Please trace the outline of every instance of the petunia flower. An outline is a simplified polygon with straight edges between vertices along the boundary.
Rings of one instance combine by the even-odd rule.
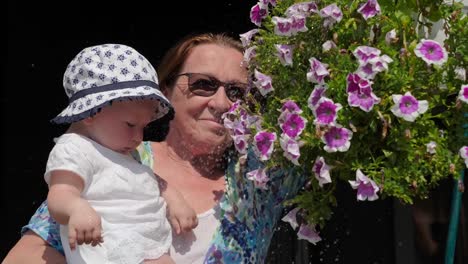
[[[275,16],[273,17],[272,18],[272,22],[274,25],[274,31],[276,35],[281,36],[291,36],[293,33],[292,27],[293,21],[293,19],[288,17],[289,18],[284,18]]]
[[[348,181],[352,187],[353,189],[357,189],[357,200],[361,200],[362,201],[366,200],[373,201],[377,199],[378,199],[378,197],[377,193],[380,189],[375,182],[363,174],[359,168],[356,172],[356,181]]]
[[[314,123],[316,124],[323,125],[329,125],[334,124],[337,118],[337,115],[338,111],[342,109],[342,105],[339,103],[334,103],[331,99],[324,97],[322,97],[317,103],[315,108],[313,109],[313,113],[315,117]]]
[[[407,121],[412,122],[421,114],[425,113],[428,109],[428,100],[418,100],[413,96],[412,96],[411,92],[407,92],[403,95],[398,94],[392,95],[393,100],[395,104],[391,109],[395,116],[400,117]]]
[[[251,22],[255,24],[256,26],[260,26],[262,21],[268,14],[268,5],[264,3],[261,1],[258,2],[258,3],[251,8],[250,15]]]
[[[345,152],[349,149],[350,145],[350,141],[352,138],[353,132],[347,129],[340,126],[341,125],[337,125],[331,127],[323,134],[321,140],[325,143],[324,150],[330,153],[339,151],[340,152]]]
[[[359,107],[362,111],[368,112],[372,109],[374,105],[380,103],[381,99],[376,96],[373,92],[371,86],[372,82],[361,77],[357,74],[348,74],[347,79],[348,104],[353,107]]]
[[[253,29],[249,31],[239,35],[240,37],[240,39],[243,45],[243,47],[248,47],[251,42],[252,37],[259,32],[259,29]]]
[[[459,100],[465,103],[468,103],[468,84],[463,84],[461,87],[458,97]]]
[[[304,32],[308,31],[308,28],[306,26],[306,16],[299,14],[294,14],[290,17],[292,20],[291,28],[292,30],[292,35],[296,35],[299,32]]]
[[[316,108],[318,102],[321,98],[325,96],[325,93],[328,87],[326,84],[318,84],[316,85],[315,85],[314,89],[310,95],[307,101],[308,103],[308,107],[312,110]]]
[[[285,15],[289,17],[290,17],[295,14],[299,14],[304,16],[308,16],[313,13],[318,13],[318,8],[316,3],[312,1],[310,2],[304,2],[296,3],[292,5],[285,11]]]
[[[378,49],[373,47],[365,46],[359,46],[353,51],[353,55],[358,59],[358,63],[361,65],[365,64],[371,59],[380,56],[381,51]]]
[[[256,56],[256,46],[252,46],[246,49],[245,48],[244,55],[243,64],[248,65],[251,59]]]
[[[324,78],[329,75],[329,71],[327,69],[327,64],[322,63],[318,60],[313,57],[309,59],[310,65],[311,67],[309,71],[306,75],[307,76],[307,80],[314,83],[318,83],[320,84],[324,82]]]
[[[233,138],[234,144],[235,147],[239,154],[245,154],[247,153],[248,141],[249,135],[244,134],[241,134],[237,135],[232,135],[231,137]]]
[[[303,112],[301,108],[294,102],[296,101],[291,100],[287,100],[283,105],[281,109],[281,111],[285,112],[286,111],[290,113],[296,113],[301,114]]]
[[[312,169],[316,179],[318,180],[320,188],[321,187],[327,183],[331,183],[330,171],[330,167],[326,164],[324,158],[320,156],[316,158],[316,159]]]
[[[341,21],[343,17],[343,14],[340,8],[335,4],[332,4],[327,6],[320,10],[319,14],[324,20],[323,26],[327,28],[331,28],[334,24]]]
[[[280,145],[283,150],[283,156],[289,160],[294,164],[298,166],[300,165],[298,161],[298,160],[300,156],[300,148],[303,144],[303,143],[299,141],[289,137],[288,135],[284,134],[282,134],[280,138]]]
[[[397,30],[394,29],[390,30],[390,31],[386,33],[385,37],[385,41],[387,44],[388,45],[392,44],[390,43],[394,43],[399,40],[398,39],[396,35],[396,31]]]
[[[256,153],[260,160],[265,161],[265,160],[269,160],[273,151],[274,145],[274,141],[275,141],[277,137],[275,132],[273,132],[259,131],[254,137],[254,152]]]
[[[251,171],[246,174],[247,178],[248,179],[254,181],[255,187],[262,189],[267,189],[267,184],[269,180],[269,178],[266,173],[264,168],[262,168],[255,170]]]
[[[272,84],[272,78],[269,76],[262,73],[256,69],[254,71],[254,75],[256,79],[256,81],[254,81],[254,85],[259,89],[260,93],[264,96],[274,90]]]
[[[427,152],[431,154],[435,154],[436,152],[436,146],[437,146],[436,142],[432,141],[426,144],[426,146]]]
[[[337,46],[332,40],[328,40],[322,44],[322,49],[325,53],[326,52],[332,49],[337,48]]]
[[[462,146],[464,147],[460,148],[459,153],[460,155],[464,160],[466,166],[468,169],[468,146]]]
[[[280,61],[282,65],[288,66],[292,66],[293,62],[292,57],[293,59],[293,47],[292,45],[276,44],[275,43],[275,47],[277,51],[277,54],[276,54]]]
[[[457,69],[456,67],[454,71],[455,73],[455,77],[460,80],[465,81],[466,81],[466,72],[465,68],[461,67],[457,67]]]
[[[366,20],[373,17],[381,12],[380,6],[377,1],[378,0],[368,0],[367,2],[360,7],[357,11],[360,13],[361,13],[365,20]]]
[[[298,227],[297,218],[297,212],[298,212],[300,208],[298,206],[287,213],[281,220],[290,224],[293,229],[295,229]]]
[[[289,136],[289,137],[294,138],[298,137],[303,131],[307,122],[307,120],[303,117],[296,113],[287,113],[284,118],[284,120],[282,124],[280,124],[282,131]]]
[[[437,42],[433,40],[430,40],[422,39],[417,45],[414,51],[417,57],[419,57],[423,59],[428,65],[433,64],[440,65],[444,64],[447,60],[448,56],[447,52],[443,46]]]
[[[322,240],[317,231],[316,231],[314,226],[307,225],[303,224],[302,223],[297,234],[298,238],[299,239],[306,240],[311,243],[315,245],[316,245],[316,243]]]

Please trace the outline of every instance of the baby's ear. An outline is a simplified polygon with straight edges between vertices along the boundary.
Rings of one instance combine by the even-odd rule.
[[[88,117],[84,119],[81,121],[84,125],[88,125],[92,124],[94,120],[94,116],[90,116],[92,117]]]

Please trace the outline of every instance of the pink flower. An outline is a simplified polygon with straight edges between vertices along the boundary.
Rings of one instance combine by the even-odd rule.
[[[426,144],[427,152],[431,154],[435,154],[436,152],[436,146],[437,146],[436,142],[432,141]]]
[[[249,45],[253,36],[259,32],[259,29],[253,29],[245,33],[239,35],[240,37],[240,39],[244,47],[250,46]]]
[[[340,22],[343,18],[343,14],[340,8],[335,4],[332,4],[327,6],[320,10],[320,16],[324,19],[324,23],[323,26],[329,28],[333,26],[336,22]]]
[[[275,43],[275,47],[277,51],[277,56],[282,64],[283,65],[288,66],[292,66],[293,62],[292,58],[293,56],[293,47],[292,45],[276,44]]]
[[[272,18],[272,22],[274,25],[275,26],[274,29],[275,34],[279,36],[290,36],[294,33],[293,32],[292,28],[293,20],[292,18],[284,18],[275,16],[273,17]]]
[[[326,164],[324,159],[322,156],[318,156],[320,157],[317,157],[313,166],[313,170],[315,177],[318,181],[320,187],[327,183],[331,183],[330,171],[330,167]]]
[[[356,181],[349,181],[349,182],[353,189],[357,189],[357,200],[361,200],[362,201],[366,200],[373,201],[377,199],[378,199],[378,197],[377,193],[380,189],[375,182],[363,174],[359,168],[356,173]]]
[[[463,84],[461,87],[461,89],[459,93],[458,98],[459,100],[465,103],[468,103],[468,86],[467,84]]]
[[[318,83],[320,84],[324,82],[324,78],[329,75],[329,73],[326,67],[329,65],[327,65],[322,63],[318,60],[313,57],[309,59],[309,61],[311,66],[310,70],[307,74],[307,80],[314,83]]]
[[[334,103],[331,99],[324,97],[322,97],[317,103],[315,108],[313,109],[313,113],[315,117],[314,123],[316,124],[323,125],[329,125],[334,124],[337,118],[337,115],[338,111],[342,109],[342,105],[338,103]]]
[[[274,142],[276,139],[276,133],[272,132],[260,131],[254,137],[254,150],[260,160],[265,161],[265,160],[269,160],[273,151],[274,146]]]
[[[339,151],[341,152],[345,152],[349,149],[351,142],[350,144],[351,137],[352,139],[353,132],[347,129],[340,126],[341,125],[337,125],[329,128],[327,132],[323,133],[322,140],[325,144],[324,150],[330,153]]]
[[[303,117],[296,113],[289,113],[284,117],[284,121],[281,125],[282,132],[288,135],[289,137],[294,138],[298,137],[301,134],[304,129],[307,122],[307,120]]]
[[[360,7],[357,11],[362,14],[365,20],[366,20],[373,17],[381,12],[380,6],[376,0],[368,0],[365,4]]]
[[[263,3],[261,0],[260,2],[259,2],[251,8],[250,15],[251,22],[258,26],[260,26],[263,19],[264,18],[268,15],[268,5]]]
[[[308,102],[308,107],[312,110],[316,108],[318,102],[321,98],[325,96],[325,92],[327,89],[327,85],[325,84],[317,84],[319,85],[315,85],[314,89],[310,95],[307,102]]]
[[[281,220],[290,224],[293,229],[296,229],[298,226],[296,215],[300,208],[296,207],[297,208],[292,209],[288,214],[284,216]]]
[[[280,138],[280,145],[283,150],[283,156],[289,160],[294,164],[299,166],[298,158],[299,160],[300,154],[300,147],[304,144],[301,142],[291,138],[287,135],[286,134],[282,134]]]
[[[397,116],[402,118],[407,121],[412,122],[421,114],[425,113],[428,109],[428,102],[425,100],[417,100],[410,92],[406,92],[403,96],[398,94],[392,96],[393,100],[395,104],[390,110]]]
[[[440,65],[444,64],[447,60],[448,55],[447,52],[443,46],[437,42],[433,40],[430,40],[422,39],[420,43],[418,43],[414,51],[417,57],[419,57],[423,59],[428,65],[433,64]]]
[[[372,109],[374,105],[380,103],[381,100],[373,93],[371,86],[372,82],[360,77],[358,74],[349,74],[347,80],[348,104],[353,107],[359,107],[362,111],[368,112]]]
[[[300,228],[297,234],[298,238],[299,239],[306,240],[311,243],[315,245],[316,245],[316,243],[322,240],[317,231],[316,231],[314,226],[307,225],[303,224],[301,224]]]
[[[272,84],[272,79],[271,77],[260,72],[256,69],[255,68],[254,75],[257,81],[254,81],[254,85],[259,89],[260,93],[264,96],[274,90]]]

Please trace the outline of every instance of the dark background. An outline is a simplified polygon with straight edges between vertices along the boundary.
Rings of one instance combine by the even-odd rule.
[[[8,0],[7,41],[7,59],[2,60],[2,86],[0,98],[2,131],[1,142],[2,149],[1,200],[4,227],[0,240],[0,259],[4,258],[8,251],[20,237],[20,230],[46,196],[47,187],[43,179],[43,173],[48,154],[53,145],[53,138],[64,132],[64,128],[55,126],[48,122],[68,104],[62,85],[62,76],[69,61],[83,48],[93,45],[107,43],[119,43],[132,46],[150,60],[153,65],[157,65],[164,52],[183,36],[192,32],[227,32],[235,37],[255,27],[249,20],[249,10],[257,1],[238,0],[209,2],[199,1],[153,1],[149,2],[135,1],[118,2],[108,1],[43,1],[18,1]],[[305,254],[312,263],[395,263],[394,250],[393,202],[389,200],[357,203],[349,186],[340,186],[338,195],[340,203],[332,221],[320,235],[325,239],[316,246],[296,242],[296,236],[287,225],[281,224],[274,241],[268,263],[292,263],[298,254]]]

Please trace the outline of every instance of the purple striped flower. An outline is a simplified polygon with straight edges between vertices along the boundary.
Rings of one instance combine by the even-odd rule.
[[[261,1],[258,2],[258,3],[251,8],[250,15],[251,22],[255,24],[256,26],[260,26],[262,21],[268,14],[268,5],[264,3]]]
[[[310,95],[307,102],[308,102],[308,107],[312,110],[316,108],[318,102],[321,98],[325,96],[325,92],[326,92],[328,86],[325,84],[317,84],[319,85],[315,85],[314,89]]]
[[[250,45],[252,37],[259,32],[259,29],[253,29],[249,31],[239,35],[240,37],[240,39],[244,47],[246,47]]]
[[[329,28],[333,26],[333,24],[334,24],[341,21],[343,16],[341,9],[335,4],[332,4],[327,6],[320,10],[319,15],[324,19],[324,23],[323,26],[327,28],[328,27]]]
[[[330,125],[334,124],[337,118],[337,114],[340,109],[342,109],[342,105],[338,103],[334,103],[331,99],[324,97],[322,97],[317,103],[316,108],[312,110],[315,117],[314,123],[316,124],[323,125]]]
[[[363,174],[359,168],[356,173],[356,181],[349,181],[349,182],[353,189],[357,189],[357,200],[359,200],[363,201],[367,199],[369,201],[373,201],[378,199],[378,197],[377,193],[380,189],[375,182]]]
[[[341,125],[337,125],[329,128],[323,135],[321,139],[325,143],[324,150],[330,153],[339,151],[340,152],[344,152],[348,150],[350,146],[350,141],[352,138],[353,132],[347,129],[340,126]]]
[[[312,169],[316,179],[318,180],[320,188],[321,187],[327,183],[331,183],[330,171],[330,167],[326,164],[324,158],[320,156],[316,158],[316,159]]]
[[[365,20],[366,20],[373,17],[381,12],[380,6],[376,0],[368,0],[367,2],[360,7],[357,11],[360,13],[361,13]]]
[[[288,66],[292,66],[293,62],[293,47],[292,45],[276,44],[275,43],[275,47],[277,51],[277,54],[276,54],[280,61],[282,65]]]
[[[307,76],[307,80],[313,83],[318,83],[320,84],[324,82],[324,78],[329,75],[327,68],[328,65],[322,63],[318,60],[313,57],[309,59],[310,65],[311,67],[309,71],[306,75]]]
[[[257,81],[254,81],[254,85],[259,89],[260,93],[264,96],[274,90],[272,84],[272,78],[269,76],[262,73],[256,69],[255,68],[254,75]]]
[[[307,120],[303,117],[296,113],[287,113],[285,117],[284,118],[284,122],[280,125],[283,132],[284,133],[288,135],[289,137],[294,138],[298,137],[303,131],[307,122]]]
[[[283,156],[289,160],[295,165],[299,165],[298,158],[299,160],[300,154],[300,150],[299,150],[302,144],[302,143],[292,138],[285,134],[282,134],[280,138],[280,145],[283,150]]]
[[[314,226],[303,224],[302,223],[297,234],[298,238],[299,239],[306,240],[311,243],[315,245],[316,245],[316,243],[322,240],[317,231],[316,231]]]
[[[265,161],[265,160],[269,160],[273,151],[274,147],[274,142],[277,138],[276,133],[272,132],[260,131],[254,137],[254,150],[260,160]]]

